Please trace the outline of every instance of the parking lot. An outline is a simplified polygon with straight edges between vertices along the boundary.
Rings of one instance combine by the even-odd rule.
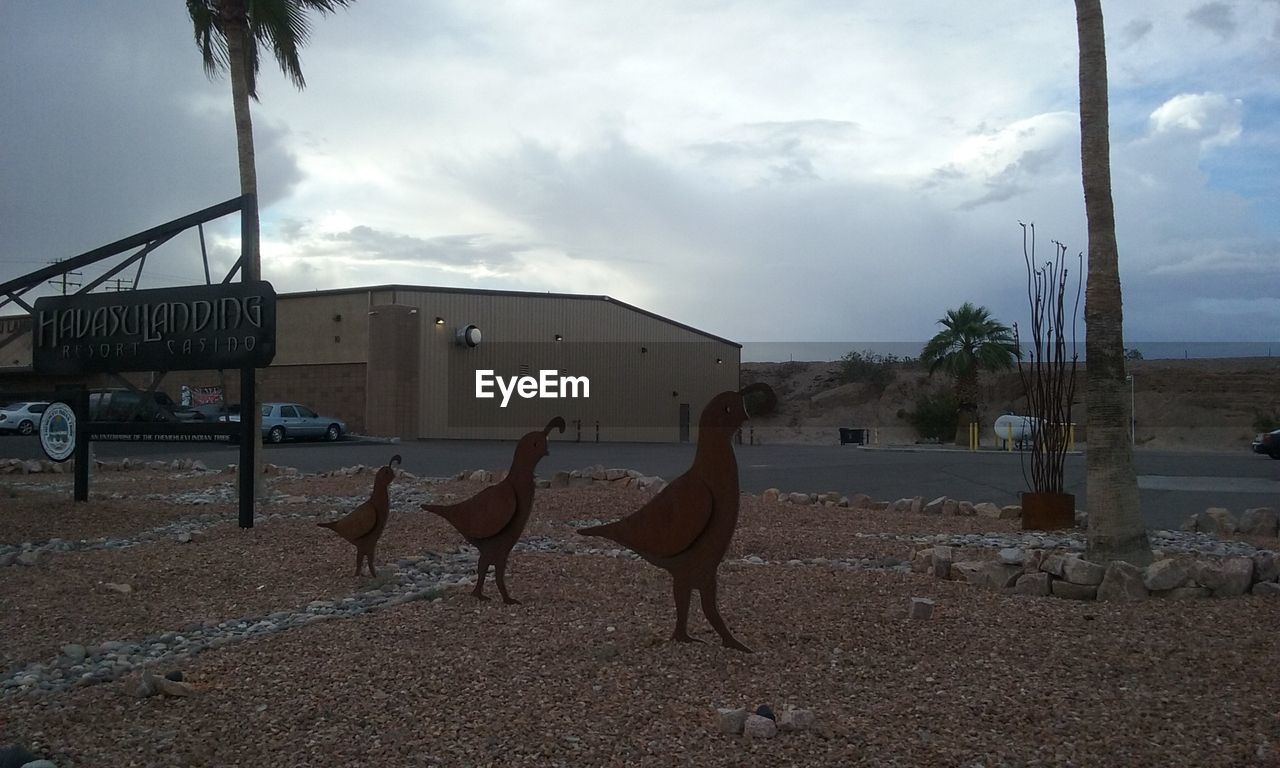
[[[881,500],[920,495],[927,499],[942,496],[1001,504],[1015,503],[1027,485],[1028,458],[1015,452],[969,451],[941,448],[865,448],[853,446],[751,445],[737,447],[742,490],[756,493],[773,486],[786,491],[837,491],[843,494],[864,493]],[[1237,513],[1252,506],[1280,506],[1280,462],[1247,452],[1180,452],[1139,450],[1135,455],[1144,518],[1151,528],[1176,528],[1187,516],[1211,506],[1224,506]],[[265,447],[266,461],[312,473],[356,464],[379,465],[395,453],[403,455],[403,468],[420,476],[448,476],[463,470],[506,467],[514,443],[502,441],[413,441],[396,443],[356,438],[335,443],[293,442]],[[693,445],[552,441],[551,454],[538,466],[541,475],[595,465],[630,468],[672,479],[689,466],[695,449]],[[94,456],[105,460],[192,457],[214,468],[238,461],[237,448],[224,444],[94,442]],[[1084,456],[1076,454],[1066,457],[1066,490],[1077,495],[1077,507],[1086,509]],[[42,454],[36,437],[0,436],[0,457],[40,458]]]

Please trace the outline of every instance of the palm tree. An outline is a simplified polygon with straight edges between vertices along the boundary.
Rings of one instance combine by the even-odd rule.
[[[1105,39],[1101,0],[1076,0],[1078,40],[1082,177],[1088,228],[1088,264],[1085,311],[1086,341],[1087,508],[1089,513],[1087,558],[1099,564],[1121,559],[1142,567],[1152,561],[1151,547],[1141,519],[1136,475],[1133,467],[1126,394],[1122,304],[1109,157],[1109,113]]]
[[[954,378],[956,395],[960,411],[955,438],[956,444],[967,444],[970,424],[977,421],[979,392],[978,387],[979,370],[995,371],[1011,368],[1017,353],[1010,328],[992,318],[988,309],[966,302],[958,309],[948,310],[945,316],[936,321],[945,328],[926,343],[921,354],[921,361],[928,364],[930,375],[941,369]]]
[[[196,43],[200,50],[206,74],[213,77],[223,70],[230,72],[241,191],[244,206],[241,222],[241,270],[244,281],[261,280],[259,220],[255,158],[249,99],[257,100],[256,81],[260,63],[259,43],[268,44],[282,70],[299,90],[306,87],[297,52],[304,46],[310,31],[307,13],[313,11],[326,14],[355,0],[187,0],[187,8],[193,24]],[[255,495],[260,495],[262,482],[261,412],[254,406],[250,414],[253,423]]]

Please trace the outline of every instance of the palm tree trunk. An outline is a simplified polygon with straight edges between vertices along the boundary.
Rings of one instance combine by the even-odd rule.
[[[956,378],[956,393],[958,408],[957,430],[953,440],[955,445],[967,446],[969,442],[969,425],[977,421],[979,392],[976,368],[961,374]]]
[[[1082,174],[1088,229],[1088,266],[1085,311],[1087,383],[1087,459],[1088,559],[1101,563],[1122,559],[1136,565],[1147,565],[1153,558],[1141,515],[1129,434],[1123,349],[1123,318],[1109,158],[1109,125],[1105,37],[1100,0],[1076,0],[1079,53],[1079,76]]]
[[[245,41],[248,34],[247,12],[244,0],[223,0],[222,15],[228,49],[241,192],[245,204],[241,224],[242,280],[249,282],[260,280],[259,229],[255,156],[250,108],[250,69]],[[242,419],[248,416],[252,423],[251,431],[254,444],[254,476],[255,498],[260,498],[263,492],[262,417],[258,402],[260,395],[253,402],[247,415],[242,407]]]

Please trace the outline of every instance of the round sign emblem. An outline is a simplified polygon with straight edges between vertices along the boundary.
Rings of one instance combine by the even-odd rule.
[[[54,462],[65,462],[74,453],[76,432],[76,417],[72,408],[64,402],[56,402],[49,405],[43,415],[40,425],[40,440],[43,451]]]

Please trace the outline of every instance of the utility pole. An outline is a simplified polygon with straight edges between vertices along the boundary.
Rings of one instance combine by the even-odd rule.
[[[65,296],[68,292],[68,288],[76,288],[81,287],[82,283],[68,280],[68,277],[82,277],[82,273],[78,271],[71,271],[67,272],[63,272],[59,277],[49,280],[49,284],[59,287],[61,294]],[[55,260],[50,264],[57,264],[61,262],[60,258],[59,260]]]
[[[109,278],[106,282],[111,285],[106,289],[115,292],[121,292],[127,290],[124,286],[125,280],[120,278]]]

